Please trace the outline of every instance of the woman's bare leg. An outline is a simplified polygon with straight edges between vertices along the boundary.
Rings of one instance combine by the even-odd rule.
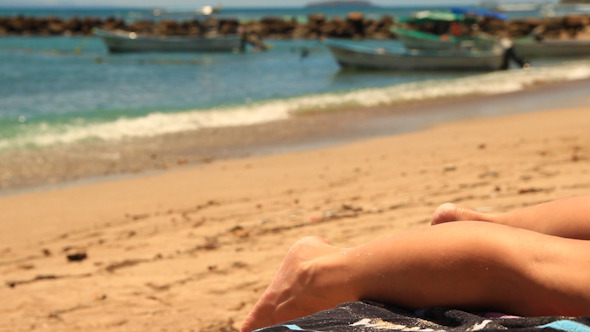
[[[552,201],[504,213],[499,213],[495,214],[478,212],[459,205],[448,203],[443,204],[436,209],[432,219],[432,225],[455,221],[465,221],[469,220],[478,221],[484,221],[496,223],[514,227],[522,228],[546,234],[569,238],[590,240],[590,195],[585,195]]]
[[[242,326],[241,331],[248,331],[265,326],[303,316],[332,307],[339,299],[327,298],[321,291],[316,294],[310,290],[303,289],[312,285],[307,280],[311,272],[309,270],[315,260],[337,254],[342,250],[327,244],[322,238],[309,236],[301,239],[295,243],[287,253],[278,272],[251,312]],[[340,299],[345,302],[347,298]]]
[[[563,238],[498,224],[463,221],[430,226],[358,247],[346,249],[331,246],[317,238],[306,238],[297,242],[287,255],[277,275],[255,306],[242,326],[242,332],[282,322],[333,307],[343,302],[365,299],[390,303],[411,308],[421,308],[433,306],[452,306],[456,308],[479,310],[496,310],[519,315],[590,315],[590,252],[590,242]]]

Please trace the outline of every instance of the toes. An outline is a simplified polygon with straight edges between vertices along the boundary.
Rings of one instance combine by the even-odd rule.
[[[291,248],[289,253],[297,252],[299,256],[302,256],[308,259],[312,259],[316,258],[333,253],[339,249],[331,245],[324,239],[320,237],[316,236],[307,236],[297,241]]]
[[[465,207],[452,203],[444,203],[437,208],[434,213],[430,224],[434,225],[448,222],[459,221],[486,221],[487,219],[486,215],[475,211]]]
[[[326,245],[327,243],[328,242],[324,239],[318,236],[306,236],[297,241],[297,243],[300,243],[308,245],[317,246]]]
[[[241,326],[240,332],[249,332],[263,327],[272,325],[273,323],[272,317],[274,316],[275,307],[266,302],[264,296],[257,303],[247,317]]]
[[[434,213],[431,222],[432,225],[434,225],[458,220],[458,206],[453,203],[444,203],[437,208]]]

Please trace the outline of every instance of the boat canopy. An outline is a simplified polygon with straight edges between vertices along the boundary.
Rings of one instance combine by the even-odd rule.
[[[473,15],[477,16],[490,17],[501,20],[507,20],[509,17],[505,14],[487,9],[483,8],[472,8],[456,7],[452,7],[451,10],[452,13],[462,15]]]
[[[445,21],[448,22],[457,22],[466,20],[464,14],[458,14],[450,12],[434,11],[419,11],[408,17],[400,18],[398,22],[405,23],[414,23],[437,22]]]
[[[481,8],[474,8],[452,7],[450,11],[419,11],[408,17],[404,17],[397,20],[401,23],[419,23],[442,22],[460,22],[473,23],[477,21],[477,17],[490,17],[502,20],[507,20],[507,15],[494,11]]]

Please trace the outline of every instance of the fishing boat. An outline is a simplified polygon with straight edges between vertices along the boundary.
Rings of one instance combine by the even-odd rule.
[[[241,37],[237,34],[233,35],[209,37],[181,36],[147,36],[128,31],[116,30],[109,31],[100,29],[94,29],[94,34],[102,39],[110,52],[114,53],[135,52],[230,52],[238,50],[243,46]]]
[[[391,31],[404,45],[407,49],[430,50],[448,50],[469,49],[476,48],[482,50],[491,50],[499,46],[500,40],[494,36],[488,35],[477,30],[473,31],[472,27],[476,25],[477,17],[489,17],[500,20],[504,20],[507,18],[502,14],[482,9],[473,9],[458,7],[453,7],[450,12],[440,11],[423,11],[417,12],[408,17],[401,18],[398,25],[392,26]],[[422,26],[434,27],[438,33],[422,30]]]
[[[515,52],[520,56],[526,58],[544,58],[567,57],[590,57],[590,39],[544,39],[538,40],[532,37],[527,37],[523,38],[513,39]]]
[[[398,26],[394,26],[390,29],[397,37],[398,40],[403,43],[405,47],[409,49],[428,50],[449,50],[468,49],[475,48],[483,50],[490,50],[497,46],[500,41],[496,38],[483,35],[475,37],[459,37],[451,35],[438,35],[431,33],[416,30],[406,29]]]
[[[339,7],[358,8],[371,7],[375,6],[369,1],[355,1],[353,0],[341,1],[335,0],[337,1],[321,1],[308,3],[306,6],[308,8],[320,8]]]
[[[371,47],[349,41],[327,40],[323,42],[328,48],[339,65],[344,68],[373,69],[378,69],[408,71],[420,70],[435,71],[492,71],[507,68],[507,60],[504,52],[498,49],[488,51],[474,50],[442,51],[410,50],[402,50],[385,47]]]

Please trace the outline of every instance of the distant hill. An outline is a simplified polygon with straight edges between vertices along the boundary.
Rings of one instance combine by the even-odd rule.
[[[373,7],[373,4],[369,1],[321,1],[319,2],[313,2],[306,5],[306,7]]]

